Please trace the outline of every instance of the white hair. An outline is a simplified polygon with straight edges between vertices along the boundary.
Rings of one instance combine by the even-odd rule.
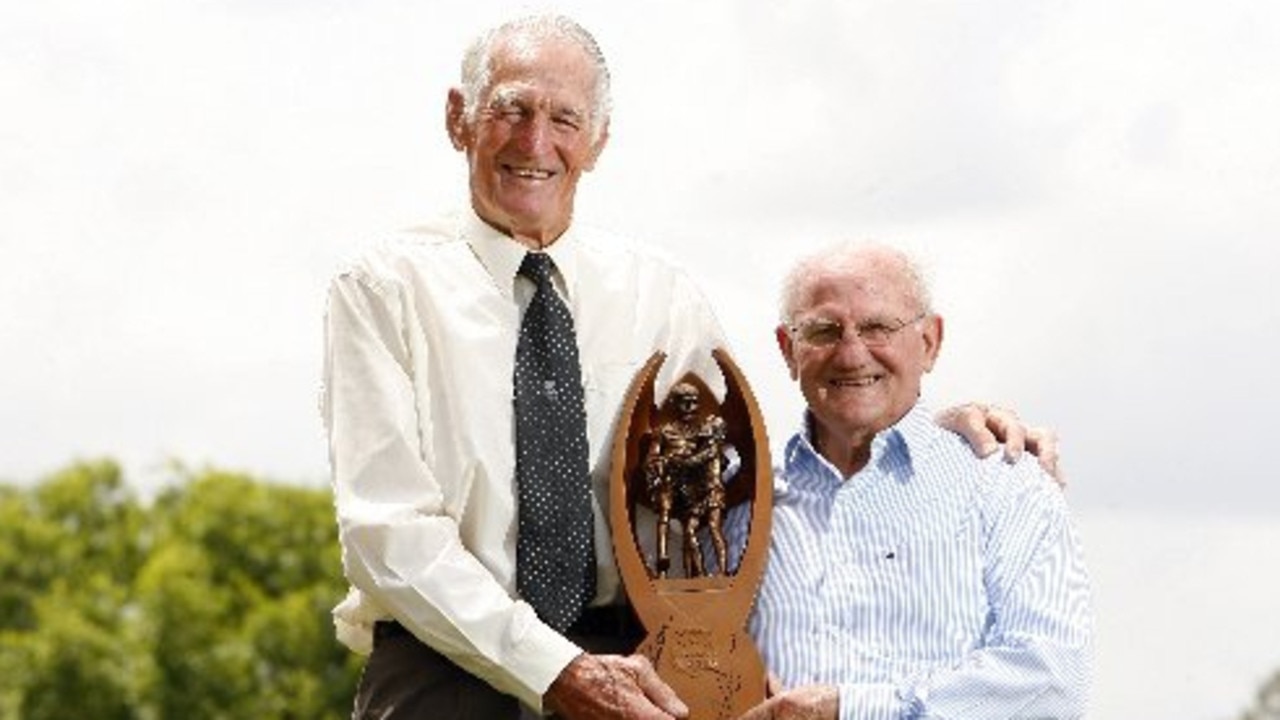
[[[933,314],[931,292],[922,266],[902,250],[881,243],[854,241],[829,246],[799,259],[784,278],[779,299],[780,320],[785,326],[792,323],[807,290],[819,276],[851,270],[872,264],[905,281],[909,300],[915,304],[919,312]]]
[[[461,88],[464,100],[463,107],[464,116],[468,122],[476,122],[481,97],[489,86],[491,78],[493,51],[500,41],[514,36],[533,41],[567,40],[579,46],[592,61],[595,74],[590,122],[592,141],[598,141],[611,112],[610,75],[605,58],[593,36],[575,21],[563,15],[547,14],[526,16],[507,21],[483,33],[472,42],[464,55],[461,68]]]

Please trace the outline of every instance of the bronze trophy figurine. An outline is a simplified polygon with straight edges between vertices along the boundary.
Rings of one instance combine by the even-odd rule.
[[[654,379],[665,357],[656,353],[635,377],[627,396],[613,445],[610,510],[614,550],[627,595],[648,635],[636,651],[645,655],[690,708],[690,720],[727,720],[738,716],[765,699],[765,673],[761,659],[745,628],[767,555],[772,495],[772,480],[767,438],[760,412],[742,374],[723,349],[712,354],[725,379],[726,397],[720,403],[701,379],[689,373],[672,386],[660,408],[655,403]],[[722,530],[722,520],[731,512],[749,512],[749,531],[735,567]],[[669,556],[676,524],[682,564],[674,569]],[[736,466],[731,479],[726,476],[731,465]]]
[[[719,572],[724,573],[728,563],[727,549],[721,526],[725,504],[725,488],[722,475],[726,435],[726,422],[716,414],[699,419],[700,400],[698,388],[686,381],[672,387],[667,398],[668,411],[675,414],[674,419],[660,425],[649,440],[644,469],[649,503],[658,515],[656,572],[659,578],[666,578],[670,567],[668,540],[673,511],[682,529],[685,577],[698,577],[707,575],[698,531],[705,523],[713,543]]]

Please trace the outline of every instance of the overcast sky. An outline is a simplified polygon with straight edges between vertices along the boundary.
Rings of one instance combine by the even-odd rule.
[[[1269,454],[1280,397],[1280,306],[1274,293],[1280,208],[1280,4],[1266,0],[1068,0],[580,3],[561,5],[595,32],[611,62],[616,92],[611,144],[580,190],[578,219],[633,234],[686,261],[711,297],[779,440],[798,421],[800,405],[771,344],[777,281],[789,258],[837,239],[874,238],[907,246],[930,266],[948,337],[926,393],[938,405],[975,398],[1007,405],[1062,434],[1072,500],[1086,528],[1106,627],[1124,635],[1142,622],[1153,644],[1104,640],[1097,716],[1227,720],[1280,655],[1278,621],[1231,602],[1280,607],[1280,582],[1258,568],[1277,568],[1280,515],[1280,481]],[[165,462],[209,463],[291,481],[326,483],[326,454],[317,406],[326,282],[340,263],[382,235],[461,202],[465,167],[443,134],[443,98],[472,33],[518,5],[496,2],[285,0],[48,0],[0,5],[0,290],[0,478],[27,483],[77,457],[115,456],[141,486],[163,479]],[[1212,614],[1237,618],[1231,632],[1203,630],[1219,647],[1208,654],[1180,624]],[[1129,688],[1131,673],[1178,671],[1176,688]],[[1212,564],[1219,583],[1250,588],[1195,585]],[[1139,574],[1163,568],[1172,579],[1152,585]]]

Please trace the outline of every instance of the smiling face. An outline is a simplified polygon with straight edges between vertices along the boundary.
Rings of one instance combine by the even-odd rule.
[[[924,312],[911,288],[908,275],[899,271],[896,261],[873,252],[860,254],[841,266],[821,269],[808,277],[797,294],[790,324],[791,328],[819,321],[834,321],[846,328],[842,338],[828,344],[830,336],[813,343],[784,325],[777,328],[776,337],[793,379],[799,382],[813,420],[813,441],[821,454],[848,474],[864,464],[874,435],[897,422],[912,408],[919,395],[923,375],[932,369],[942,338],[941,318]],[[858,328],[901,327],[884,338],[884,345],[869,346],[855,334]]]
[[[593,122],[605,122],[593,116],[596,69],[584,48],[565,38],[531,36],[514,33],[498,41],[491,54],[489,82],[480,97],[474,119],[467,116],[461,90],[450,91],[446,124],[455,147],[467,153],[470,170],[470,188],[473,208],[483,220],[533,248],[549,245],[567,229],[571,220],[577,183],[583,172],[591,170],[606,141],[608,131],[593,132]]]

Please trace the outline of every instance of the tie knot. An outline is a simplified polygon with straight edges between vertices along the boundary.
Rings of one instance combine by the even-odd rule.
[[[548,254],[531,252],[526,254],[518,272],[522,275],[532,280],[540,287],[547,285],[550,278],[550,274],[554,264]]]

